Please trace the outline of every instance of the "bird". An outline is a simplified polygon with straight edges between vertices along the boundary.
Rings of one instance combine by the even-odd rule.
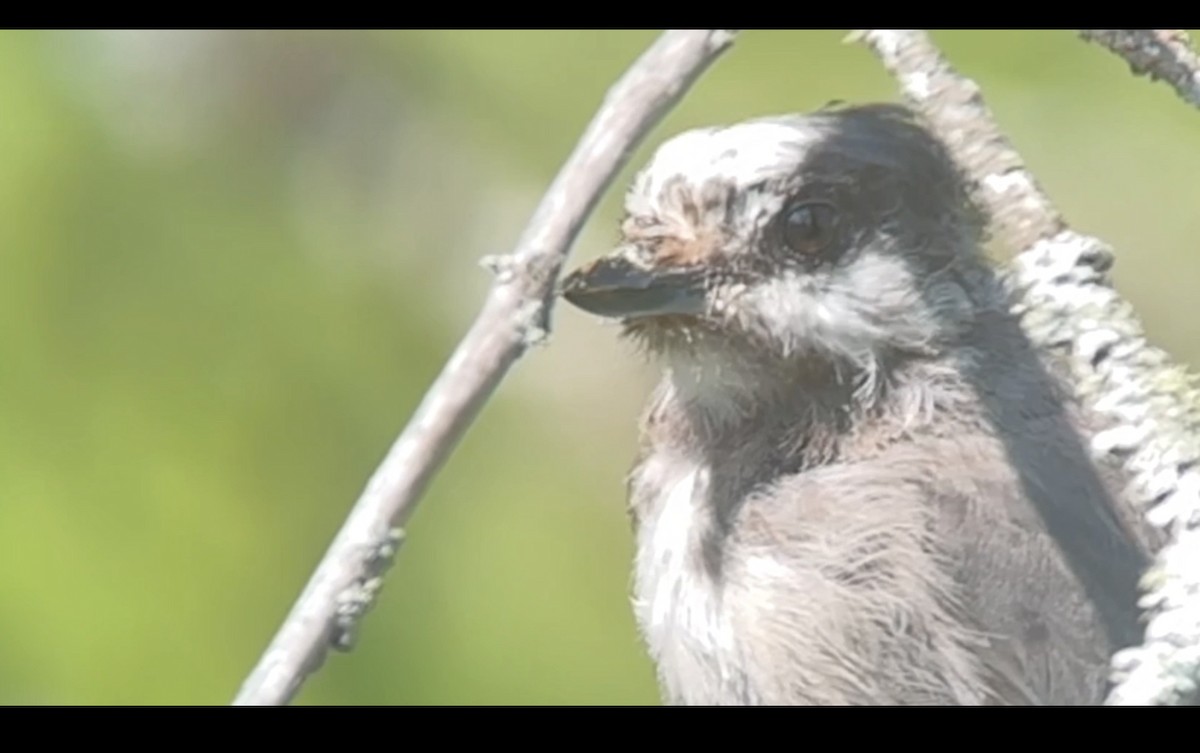
[[[611,321],[663,371],[640,420],[637,458],[627,480],[628,506],[636,543],[631,602],[665,703],[685,705],[1088,705],[1103,702],[1112,652],[1141,640],[1137,580],[1149,561],[1154,535],[1120,499],[1121,471],[1089,454],[1086,438],[1097,422],[1074,398],[1061,363],[1026,339],[996,265],[986,257],[986,217],[972,198],[973,185],[920,116],[901,104],[877,103],[831,107],[685,131],[660,145],[626,192],[619,241],[611,252],[565,275],[559,293],[578,309]]]

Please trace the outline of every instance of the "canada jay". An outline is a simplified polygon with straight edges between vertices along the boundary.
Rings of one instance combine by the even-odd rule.
[[[1025,340],[981,248],[982,221],[953,162],[912,113],[897,105],[869,105],[684,132],[661,146],[627,192],[621,242],[613,253],[567,276],[562,295],[585,311],[623,321],[623,331],[663,364],[665,374],[642,418],[640,455],[629,479],[629,508],[637,532],[634,609],[667,702],[686,704],[1085,704],[1103,700],[1109,655],[1140,638],[1135,585],[1147,558],[1147,534],[1113,498],[1121,480],[1089,459],[1080,431],[1086,420],[1053,368]]]

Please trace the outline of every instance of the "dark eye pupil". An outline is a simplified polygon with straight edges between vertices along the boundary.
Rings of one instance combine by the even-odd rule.
[[[835,214],[833,208],[825,203],[802,204],[791,209],[786,216],[783,231],[783,239],[789,249],[798,254],[811,255],[821,252],[831,240]]]

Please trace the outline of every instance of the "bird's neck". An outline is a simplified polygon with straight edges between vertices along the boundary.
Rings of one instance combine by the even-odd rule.
[[[867,375],[827,360],[815,358],[790,361],[760,359],[749,353],[717,351],[702,351],[669,358],[664,374],[679,410],[685,413],[701,428],[710,433],[736,430],[743,423],[758,423],[765,415],[796,414],[818,422],[872,402],[876,397],[865,391],[857,394]]]
[[[669,360],[646,426],[652,442],[684,447],[699,455],[718,455],[731,451],[744,452],[754,447],[783,467],[829,462],[837,456],[840,445],[874,426],[886,426],[907,432],[931,420],[935,411],[953,405],[965,390],[953,357],[898,357],[881,360],[871,372],[821,359],[767,363],[749,358],[695,353]]]

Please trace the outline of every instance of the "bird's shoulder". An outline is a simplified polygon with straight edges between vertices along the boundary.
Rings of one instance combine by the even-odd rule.
[[[778,588],[805,599],[824,592],[828,600],[815,602],[830,614],[854,609],[872,625],[905,625],[903,635],[882,630],[879,639],[920,652],[919,644],[941,645],[940,656],[926,656],[929,670],[947,682],[966,682],[954,697],[992,703],[1094,703],[1101,697],[1110,645],[1095,607],[1049,533],[1011,466],[1001,461],[1004,447],[981,437],[933,438],[899,444],[869,459],[837,463],[787,476],[747,497],[727,553],[728,561],[749,564],[739,576],[747,594]],[[782,633],[778,640],[797,640]]]

